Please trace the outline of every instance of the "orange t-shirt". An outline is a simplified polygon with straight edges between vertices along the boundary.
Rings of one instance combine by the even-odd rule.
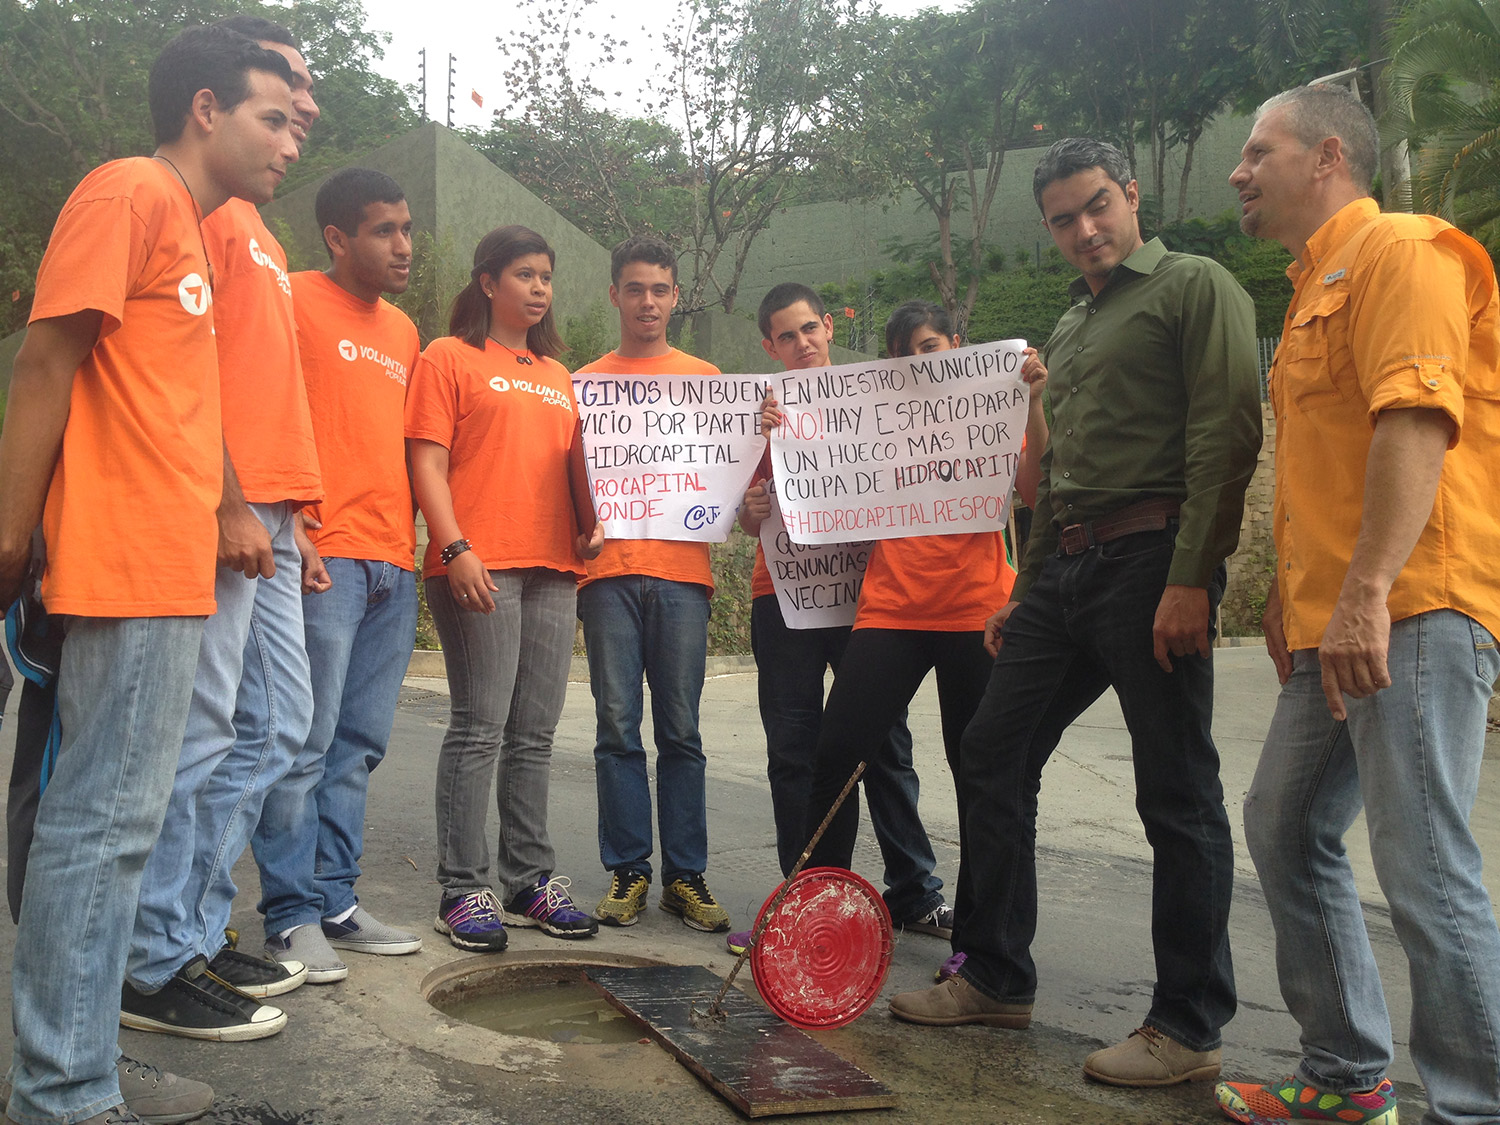
[[[297,345],[286,256],[250,202],[233,198],[206,218],[202,226],[207,253],[214,270],[215,328],[219,353],[224,439],[247,502],[316,501],[323,495],[316,449]]]
[[[713,585],[708,543],[644,539],[607,539],[599,557],[586,563],[587,575],[582,585],[598,579],[628,575],[645,575],[662,579],[703,585],[712,593]],[[642,377],[673,375],[719,375],[719,368],[674,348],[665,355],[648,358],[628,358],[612,352],[581,368],[575,374],[600,374]]]
[[[464,537],[489,569],[547,568],[582,576],[586,573],[575,551],[575,520],[567,462],[576,426],[576,407],[569,372],[555,360],[536,356],[530,366],[515,363],[515,354],[487,339],[482,351],[455,337],[442,337],[430,343],[415,365],[406,405],[405,437],[432,441],[450,450],[449,481],[455,516]],[[422,567],[424,578],[446,573],[440,558],[444,544],[430,541]]]
[[[931,631],[982,631],[986,620],[1007,601],[1017,573],[1008,563],[1002,532],[996,531],[877,540],[870,556],[861,589],[854,627]]]
[[[42,522],[49,555],[42,599],[51,613],[108,617],[193,616],[213,613],[217,528],[223,462],[218,375],[208,270],[193,200],[169,168],[146,157],[111,162],[88,174],[63,206],[39,270],[31,323],[92,309],[104,313],[98,342],[75,374],[59,460],[50,483]]]
[[[291,275],[298,343],[326,499],[304,511],[323,526],[307,532],[324,557],[383,561],[409,571],[414,567],[415,537],[414,516],[405,459],[404,414],[407,384],[420,351],[417,329],[405,314],[382,298],[370,304],[342,288],[322,272],[310,271]]]

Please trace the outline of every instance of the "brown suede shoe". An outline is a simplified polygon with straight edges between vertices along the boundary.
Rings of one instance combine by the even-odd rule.
[[[1155,1028],[1143,1026],[1132,1033],[1123,1043],[1090,1054],[1083,1067],[1085,1075],[1100,1082],[1126,1087],[1156,1087],[1217,1078],[1221,1068],[1222,1050],[1192,1051]]]
[[[953,977],[930,989],[899,994],[890,1000],[890,1011],[896,1018],[913,1023],[935,1026],[974,1024],[1013,1029],[1023,1029],[1029,1026],[1033,1007],[1031,1003],[1014,1003],[992,1000],[961,977]]]

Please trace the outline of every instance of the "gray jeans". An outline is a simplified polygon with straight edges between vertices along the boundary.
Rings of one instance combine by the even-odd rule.
[[[437,769],[436,804],[439,882],[448,897],[492,886],[505,901],[553,872],[554,854],[547,831],[548,784],[553,736],[563,708],[576,620],[576,581],[572,575],[541,568],[490,571],[496,609],[488,615],[462,609],[450,592],[446,575],[425,579],[426,597],[443,647],[451,697],[451,722],[443,741]],[[486,837],[486,817],[491,775],[495,775],[500,826],[494,877]]]

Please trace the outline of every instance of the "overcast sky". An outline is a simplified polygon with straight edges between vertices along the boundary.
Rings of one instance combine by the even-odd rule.
[[[492,110],[505,105],[505,87],[500,71],[503,62],[496,42],[517,10],[512,3],[457,0],[364,0],[368,27],[392,35],[379,71],[402,85],[416,85],[419,77],[419,50],[427,49],[427,115],[434,120],[445,120],[448,54],[456,55],[454,116],[457,127],[484,127]],[[655,25],[657,30],[670,25],[676,10],[671,1],[652,4],[634,0],[598,0],[583,11],[588,27],[609,31],[630,42],[638,69],[642,59],[661,56],[636,45],[649,43],[651,35],[641,30],[644,13],[655,14],[661,22]],[[929,7],[957,9],[963,0],[882,0],[881,9],[889,14],[904,15]],[[601,89],[626,92],[643,77],[620,66],[595,75]],[[628,97],[610,108],[630,113]],[[482,109],[472,101],[470,91],[477,91],[485,101]],[[573,0],[554,0],[559,6],[577,3]]]

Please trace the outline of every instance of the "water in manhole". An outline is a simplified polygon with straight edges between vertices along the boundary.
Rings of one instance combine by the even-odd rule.
[[[575,1045],[630,1043],[642,1037],[641,1029],[609,1004],[598,989],[586,980],[581,970],[563,966],[531,966],[527,970],[484,974],[480,979],[465,981],[463,986],[432,994],[429,1001],[451,1018],[499,1033]]]

